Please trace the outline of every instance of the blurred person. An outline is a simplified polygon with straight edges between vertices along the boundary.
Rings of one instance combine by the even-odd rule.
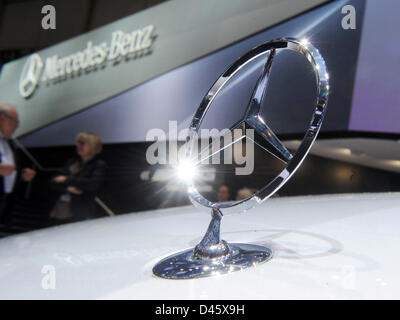
[[[230,191],[229,187],[226,185],[222,185],[219,187],[218,194],[218,202],[226,202],[230,201],[231,198]]]
[[[252,189],[247,188],[243,188],[239,190],[238,190],[236,198],[237,201],[247,199],[245,198],[251,197],[254,193]]]
[[[32,181],[37,173],[34,169],[27,168],[20,170],[18,163],[18,159],[16,155],[16,148],[10,139],[14,132],[18,128],[19,122],[19,116],[17,110],[13,106],[6,104],[0,104],[0,222],[10,226],[11,224],[13,210],[15,198],[15,193],[16,187],[20,180],[27,182]]]
[[[57,176],[52,179],[52,184],[53,188],[62,194],[49,216],[59,221],[78,221],[92,218],[96,216],[97,205],[95,201],[96,194],[104,179],[106,167],[106,163],[99,158],[102,148],[102,144],[99,136],[94,133],[83,132],[77,135],[77,157],[68,160],[65,166]]]

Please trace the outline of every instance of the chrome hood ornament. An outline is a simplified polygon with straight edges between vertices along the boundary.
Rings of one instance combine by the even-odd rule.
[[[285,168],[267,185],[251,196],[243,200],[224,203],[215,203],[208,200],[199,193],[192,181],[188,182],[188,193],[193,205],[210,208],[212,212],[212,219],[202,241],[193,249],[189,249],[161,260],[153,269],[153,273],[157,276],[169,279],[192,279],[213,276],[228,273],[246,268],[269,260],[272,256],[272,250],[260,245],[229,243],[220,239],[220,223],[224,213],[245,211],[266,200],[279,190],[291,177],[300,166],[310,150],[320,130],[327,106],[329,91],[329,75],[323,58],[317,49],[308,41],[291,38],[285,38],[271,41],[256,47],[234,62],[214,84],[203,99],[191,122],[187,144],[187,155],[191,155],[193,142],[197,135],[204,117],[213,101],[220,91],[240,69],[262,55],[267,55],[267,60],[258,79],[247,108],[242,119],[229,130],[242,129],[245,136],[246,129],[253,129],[255,142],[285,163]],[[298,52],[304,55],[313,68],[315,73],[317,86],[317,97],[313,114],[310,124],[297,151],[293,154],[288,150],[262,118],[260,114],[261,104],[265,94],[274,58],[278,51],[287,49]]]

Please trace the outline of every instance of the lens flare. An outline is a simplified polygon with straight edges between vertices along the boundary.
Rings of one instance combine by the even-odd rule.
[[[176,169],[176,174],[179,179],[187,183],[191,182],[196,175],[196,167],[194,163],[188,160],[183,160],[185,161],[180,162]]]

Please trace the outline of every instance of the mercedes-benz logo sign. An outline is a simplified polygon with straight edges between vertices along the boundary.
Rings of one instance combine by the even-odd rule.
[[[43,63],[41,57],[37,54],[32,54],[27,60],[23,68],[20,78],[19,87],[19,91],[22,97],[27,98],[33,94],[39,83],[40,79],[41,72],[43,68]]]
[[[187,146],[187,152],[189,159],[193,158],[193,146],[197,137],[202,122],[214,99],[225,85],[245,66],[259,57],[266,55],[266,61],[254,89],[249,103],[241,120],[233,125],[229,130],[241,129],[244,136],[247,129],[253,129],[255,142],[285,163],[285,168],[267,185],[251,196],[243,200],[224,203],[215,203],[207,199],[197,191],[193,181],[187,181],[188,193],[193,205],[210,208],[212,212],[212,219],[206,233],[200,243],[193,249],[186,250],[161,260],[153,269],[153,273],[159,277],[171,279],[189,279],[212,276],[235,271],[268,261],[272,256],[272,249],[257,245],[230,243],[220,239],[220,222],[224,213],[245,211],[269,198],[283,186],[300,166],[310,150],[319,132],[326,110],[329,92],[329,75],[323,58],[317,49],[307,40],[299,40],[291,38],[286,38],[267,42],[251,50],[231,65],[219,78],[204,97],[190,125]],[[309,126],[297,151],[293,154],[289,151],[270,128],[260,113],[261,106],[266,90],[274,59],[277,53],[282,50],[292,50],[304,55],[313,68],[315,73],[317,86],[317,95],[314,111]]]

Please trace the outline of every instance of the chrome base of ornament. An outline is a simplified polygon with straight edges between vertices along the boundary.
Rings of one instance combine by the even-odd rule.
[[[229,254],[221,258],[207,259],[197,258],[194,253],[194,249],[189,249],[168,257],[162,260],[153,268],[153,272],[156,276],[167,279],[193,279],[217,276],[230,273],[254,266],[270,260],[272,256],[272,252],[269,248],[257,245],[247,244],[238,244],[229,244],[230,250]]]
[[[205,235],[200,243],[193,249],[188,249],[170,256],[162,260],[155,265],[153,269],[153,274],[159,277],[167,279],[192,279],[209,277],[222,275],[248,268],[267,261],[272,258],[272,250],[264,246],[249,244],[233,243],[229,243],[219,238],[220,230],[220,222],[222,215],[219,209],[212,209],[212,219]]]

